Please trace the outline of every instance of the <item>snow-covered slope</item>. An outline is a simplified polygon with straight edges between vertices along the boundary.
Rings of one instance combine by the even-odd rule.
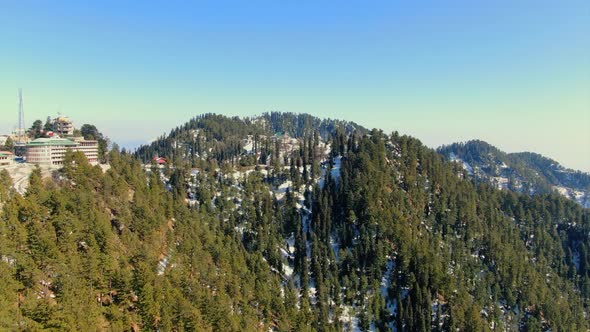
[[[557,193],[577,202],[586,208],[590,208],[590,174],[565,168],[556,161],[534,153],[526,152],[508,154],[482,141],[471,141],[464,143],[455,143],[451,145],[441,147],[437,150],[449,160],[460,164],[466,171],[468,175],[480,180],[488,181],[498,189],[512,190],[521,193],[536,194]]]

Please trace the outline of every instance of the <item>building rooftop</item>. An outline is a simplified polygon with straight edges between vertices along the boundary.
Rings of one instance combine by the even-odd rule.
[[[80,136],[78,137],[70,137],[69,139],[74,141],[77,142],[87,142],[85,143],[92,142],[99,142],[96,140],[86,140],[84,137]]]
[[[51,137],[49,138],[39,138],[32,141],[27,144],[27,146],[43,146],[47,145],[58,146],[75,146],[79,144],[75,142],[68,139],[66,139],[55,137]]]
[[[8,151],[0,151],[0,157],[7,157],[7,156],[9,157],[14,155],[14,154]]]

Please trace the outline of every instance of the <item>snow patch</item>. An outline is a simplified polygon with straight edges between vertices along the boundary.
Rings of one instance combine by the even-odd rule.
[[[291,180],[287,180],[287,181],[281,184],[274,192],[275,195],[278,200],[282,200],[284,197],[288,189],[289,190],[292,192],[292,188],[293,184]]]
[[[342,156],[336,156],[338,157],[334,158],[334,162],[333,166],[331,170],[331,177],[338,183],[340,178],[341,172],[341,168]]]
[[[342,313],[339,320],[343,323],[343,330],[348,331],[360,332],[362,331],[359,326],[359,320],[356,314],[354,307],[347,305],[341,305]]]
[[[459,158],[452,152],[449,155],[449,159],[454,162],[461,163],[463,168],[467,171],[469,175],[473,175],[474,174],[474,170],[472,166],[468,163]]]
[[[171,256],[171,253],[169,253],[159,261],[157,269],[157,274],[159,275],[163,275],[165,271],[169,264]]]

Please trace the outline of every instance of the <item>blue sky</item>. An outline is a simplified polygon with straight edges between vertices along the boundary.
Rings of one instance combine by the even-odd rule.
[[[10,132],[17,122],[17,88],[23,87],[27,123],[60,113],[71,116],[77,124],[93,123],[120,145],[131,145],[154,138],[198,114],[207,112],[250,116],[273,110],[310,113],[319,116],[351,120],[367,126],[409,134],[432,146],[478,138],[507,151],[535,151],[555,159],[569,167],[590,171],[590,1],[296,1],[201,2],[183,1],[59,1],[0,1],[0,133]]]

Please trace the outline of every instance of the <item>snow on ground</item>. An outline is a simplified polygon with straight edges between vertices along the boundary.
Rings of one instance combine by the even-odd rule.
[[[387,265],[387,269],[382,278],[381,283],[381,290],[382,294],[386,299],[387,297],[387,291],[391,283],[390,277],[395,267],[395,263],[392,259],[388,259]]]
[[[569,197],[569,188],[564,187],[560,186],[553,186],[553,190],[554,189],[561,195],[567,197]]]
[[[583,191],[573,189],[568,187],[560,186],[553,186],[553,189],[557,191],[561,195],[567,198],[572,199],[576,201],[585,208],[590,208],[590,194]]]
[[[573,261],[575,265],[577,270],[579,270],[580,266],[580,253],[577,251],[576,250],[573,254]]]
[[[295,238],[293,233],[291,236],[285,240],[286,248],[281,247],[279,248],[283,259],[282,262],[282,269],[284,273],[284,279],[281,285],[281,293],[284,298],[285,289],[287,282],[293,278],[294,278],[295,285],[299,283],[297,275],[294,275],[294,266],[293,266],[295,247]]]
[[[324,164],[321,168],[321,175],[318,182],[320,189],[323,189],[325,185],[326,179],[326,174],[327,170],[325,165]]]
[[[473,175],[474,173],[473,167],[468,163],[463,161],[462,163],[463,167],[468,173],[469,175]]]
[[[310,303],[313,305],[317,304],[317,290],[315,282],[311,276],[309,279],[308,297],[309,295]]]
[[[355,311],[354,307],[347,305],[343,305],[341,306],[342,310],[342,313],[340,317],[340,321],[343,323],[343,327],[345,331],[349,331],[360,332],[361,330],[359,326],[359,321]]]
[[[396,301],[389,301],[388,290],[391,284],[391,280],[390,277],[395,268],[395,262],[392,258],[388,258],[387,269],[382,278],[380,287],[383,298],[387,299],[387,307],[389,311],[392,315],[395,315],[397,311],[397,305]]]
[[[284,264],[283,262],[283,270],[287,279],[287,280],[291,279],[294,271],[293,267],[288,264]]]
[[[340,260],[339,253],[339,247],[340,245],[334,236],[330,236],[330,244],[333,250],[337,262],[341,261]]]
[[[238,225],[240,226],[235,226],[234,229],[240,234],[244,234],[244,232],[246,229],[246,227],[242,225]]]
[[[504,189],[508,189],[508,187],[509,179],[505,177],[492,177],[492,182],[496,187],[496,188],[500,190]]]
[[[337,183],[339,182],[341,171],[340,173],[341,169],[342,156],[336,156],[338,157],[334,158],[334,164],[332,169],[331,170],[331,176],[336,182]]]
[[[302,220],[303,232],[306,233],[310,231],[310,227],[311,215],[306,213],[303,213],[302,216]],[[309,245],[308,243],[308,250],[307,255],[308,257],[310,256],[310,252]]]
[[[254,170],[252,169],[247,169],[249,170],[241,171],[236,171],[231,174],[231,177],[236,180],[239,180],[249,176]]]
[[[292,191],[292,188],[293,184],[291,180],[287,180],[278,187],[277,190],[274,191],[275,195],[278,200],[282,200],[284,197],[288,189]]]
[[[259,172],[265,177],[268,177],[268,173],[269,173],[267,169],[266,170],[266,165],[261,165],[263,164],[259,165],[258,165],[260,169],[259,168]]]
[[[171,253],[167,253],[169,254],[165,256],[159,261],[157,269],[157,274],[159,275],[163,275],[167,267],[168,267],[171,255]]]
[[[288,243],[287,244],[289,248],[286,249],[281,247],[280,249],[283,260],[282,266],[287,280],[291,279],[291,278],[293,274],[293,267],[291,263],[294,259],[294,251],[292,251]]]
[[[469,175],[473,175],[474,173],[473,167],[468,163],[459,158],[453,153],[451,152],[449,155],[449,157],[451,161],[461,163],[463,167],[469,174]]]
[[[288,250],[290,253],[294,253],[295,251],[295,237],[292,233],[290,237],[286,239],[287,247],[288,245]]]

